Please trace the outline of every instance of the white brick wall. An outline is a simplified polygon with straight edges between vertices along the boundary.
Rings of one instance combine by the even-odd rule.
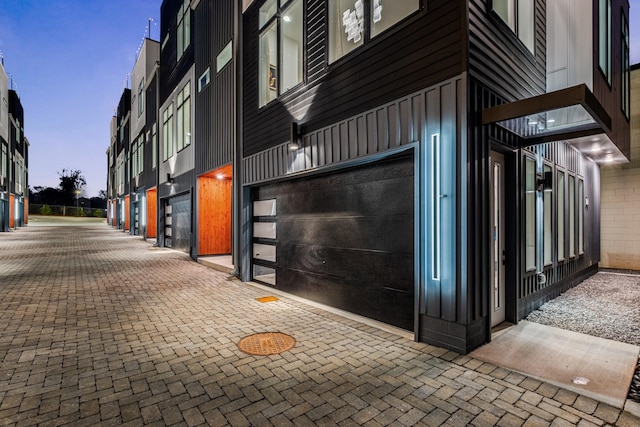
[[[631,72],[631,162],[625,165],[615,166],[602,166],[601,173],[601,267],[640,270],[640,68]]]

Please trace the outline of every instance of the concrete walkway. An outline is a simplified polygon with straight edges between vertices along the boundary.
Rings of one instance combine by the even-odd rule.
[[[533,378],[473,358],[412,341],[407,338],[288,297],[265,303],[255,300],[268,295],[266,289],[230,280],[227,275],[194,262],[182,253],[156,247],[101,224],[50,227],[43,224],[0,235],[0,425],[71,425],[75,426],[118,425],[196,426],[201,425],[302,425],[487,426],[640,425],[640,419],[607,404]],[[238,350],[239,339],[259,332],[279,332],[293,336],[297,343],[291,350],[271,356],[252,356]]]

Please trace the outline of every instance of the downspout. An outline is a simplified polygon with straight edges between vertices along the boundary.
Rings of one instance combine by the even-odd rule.
[[[234,267],[232,275],[237,277],[243,280],[244,273],[242,263],[243,257],[241,241],[243,223],[241,214],[242,196],[241,164],[242,152],[242,102],[241,104],[242,94],[241,40],[242,12],[242,0],[235,0],[233,10],[233,70],[235,95],[233,99],[233,114],[234,128],[232,144],[233,148],[232,173],[232,260]]]

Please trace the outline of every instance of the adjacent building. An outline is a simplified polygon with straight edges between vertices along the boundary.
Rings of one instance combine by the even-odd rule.
[[[24,111],[17,91],[13,90],[2,62],[0,68],[0,231],[8,231],[15,228],[25,226],[28,222],[28,153],[29,143],[24,134]]]
[[[157,93],[146,92],[146,109],[156,100],[157,128],[148,114],[145,123],[128,125],[126,110],[113,121],[109,165],[113,225],[140,235],[140,214],[130,213],[130,198],[139,201],[155,186],[157,244],[187,252],[194,258],[231,253],[238,278],[262,282],[281,290],[413,331],[415,339],[465,353],[491,340],[491,328],[503,322],[515,322],[597,270],[600,259],[601,164],[629,161],[630,92],[627,0],[593,0],[588,8],[579,0],[476,0],[462,1],[297,0],[213,1],[166,0],[162,3],[159,66],[155,72],[146,65],[145,80],[157,77]],[[142,179],[139,158],[156,160],[144,144],[157,140],[157,181]],[[132,146],[121,156],[118,133],[130,125]],[[135,82],[128,106],[133,112],[140,103],[140,79]],[[119,163],[126,165],[120,182]]]
[[[601,209],[601,267],[628,270],[640,270],[640,218],[638,214],[640,206],[640,64],[635,64],[631,69],[631,151],[630,164],[606,165],[602,166],[601,183],[602,202]]]

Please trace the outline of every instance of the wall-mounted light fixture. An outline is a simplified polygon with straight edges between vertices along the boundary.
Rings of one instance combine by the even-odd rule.
[[[294,152],[300,148],[301,132],[300,127],[298,123],[292,121],[290,128],[290,136],[289,149]]]
[[[167,182],[168,184],[172,184],[174,183],[174,179],[172,178],[170,173],[167,173]]]

